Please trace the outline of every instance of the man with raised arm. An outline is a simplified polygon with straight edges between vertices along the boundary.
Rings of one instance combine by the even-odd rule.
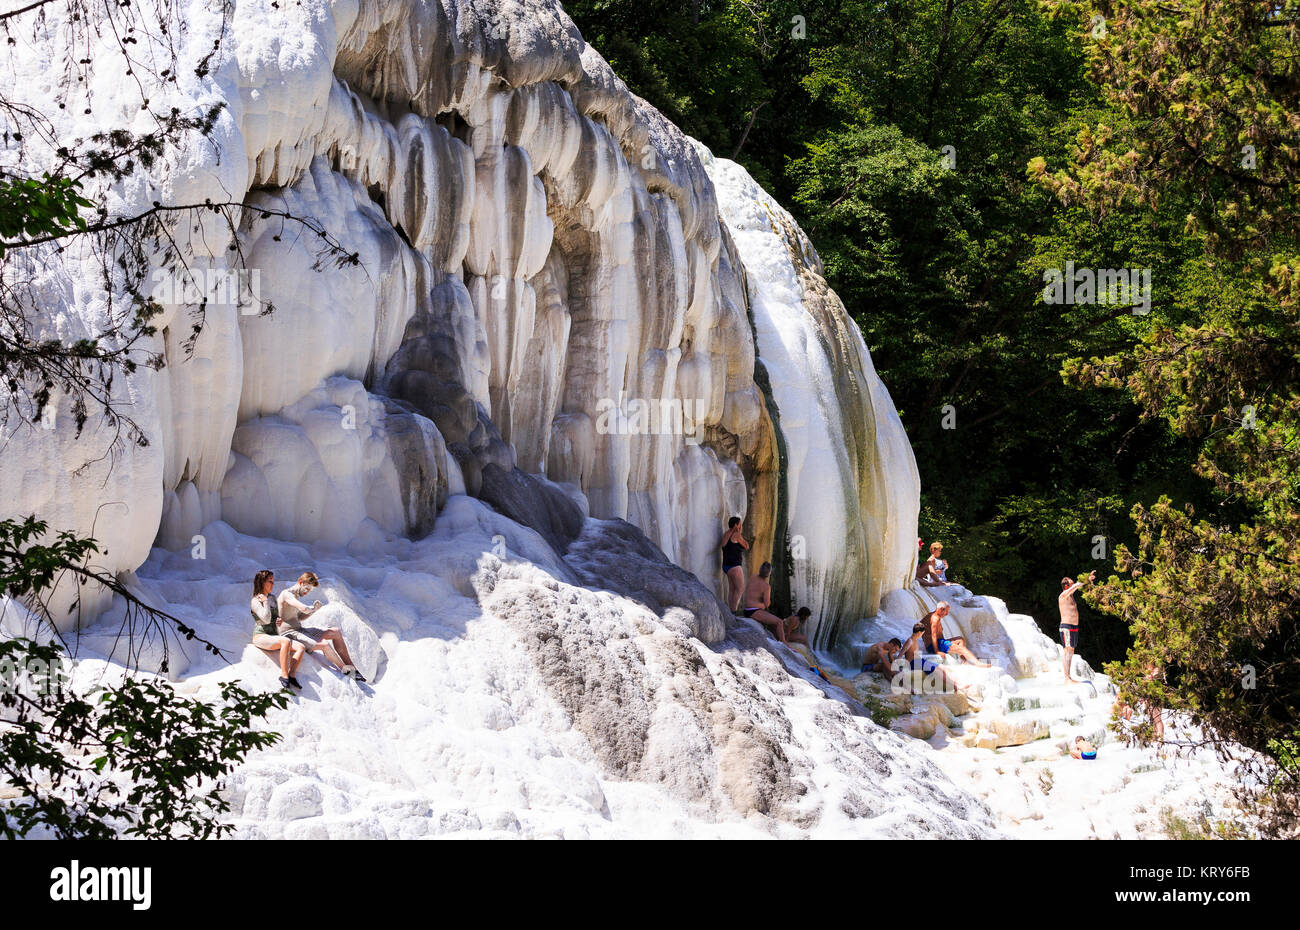
[[[1092,570],[1086,580],[1072,581],[1068,576],[1061,579],[1062,591],[1058,598],[1060,618],[1060,633],[1064,649],[1063,666],[1065,683],[1076,683],[1071,674],[1073,657],[1079,643],[1079,617],[1074,595],[1083,584],[1095,581],[1096,571]]]

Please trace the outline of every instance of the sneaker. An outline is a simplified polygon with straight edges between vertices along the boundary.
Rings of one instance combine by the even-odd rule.
[[[289,684],[298,689],[301,690],[302,686],[296,678],[295,676],[289,676],[288,680]]]
[[[351,679],[360,683],[365,683],[366,679],[354,665],[349,665],[343,670],[343,674]]]
[[[279,682],[283,689],[292,691],[291,684],[291,679],[284,677],[279,678]]]

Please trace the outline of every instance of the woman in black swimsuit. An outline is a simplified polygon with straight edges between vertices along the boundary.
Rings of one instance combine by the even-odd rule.
[[[740,517],[732,517],[729,521],[727,530],[722,538],[720,545],[722,552],[722,567],[730,586],[728,604],[733,614],[739,606],[746,582],[743,566],[744,553],[749,547],[743,538]]]

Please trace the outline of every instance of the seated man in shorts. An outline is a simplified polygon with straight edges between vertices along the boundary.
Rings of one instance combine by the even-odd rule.
[[[277,599],[280,635],[304,646],[310,651],[320,652],[345,675],[359,682],[366,680],[352,662],[341,633],[336,628],[306,627],[302,625],[302,620],[310,617],[323,606],[318,599],[310,607],[299,600],[320,584],[313,572],[303,572],[295,585],[282,591]]]
[[[766,562],[761,565],[758,573],[750,578],[746,586],[743,599],[745,617],[753,619],[770,628],[777,639],[783,643],[787,642],[786,635],[786,622],[769,611],[771,600],[771,589],[768,580],[772,570],[771,563]]]
[[[942,621],[950,611],[950,605],[942,600],[924,620],[927,627],[924,637],[926,646],[929,651],[950,654],[975,666],[987,668],[992,664],[982,662],[966,647],[964,638],[958,635],[950,638],[944,636]]]
[[[864,655],[862,666],[862,672],[873,671],[888,676],[892,670],[892,664],[902,650],[902,642],[895,637],[889,640],[876,643],[869,647]]]

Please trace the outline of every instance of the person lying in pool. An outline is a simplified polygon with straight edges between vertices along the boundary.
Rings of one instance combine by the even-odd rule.
[[[902,650],[902,642],[895,637],[889,640],[876,643],[869,647],[865,652],[862,664],[862,671],[876,671],[883,675],[889,676],[892,671],[892,665]]]
[[[1070,754],[1074,759],[1091,760],[1096,760],[1096,748],[1082,736],[1076,736],[1074,746],[1071,750]]]
[[[950,605],[942,600],[931,613],[927,615],[924,622],[927,628],[924,636],[926,648],[930,651],[951,654],[978,667],[989,668],[992,664],[982,662],[966,647],[964,638],[960,636],[945,637],[941,620],[950,613]]]

